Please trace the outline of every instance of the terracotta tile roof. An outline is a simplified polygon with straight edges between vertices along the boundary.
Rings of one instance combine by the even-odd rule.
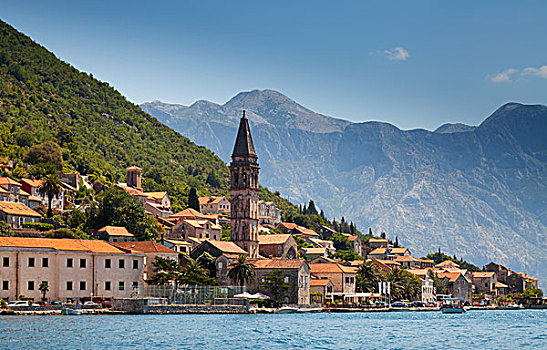
[[[104,241],[96,240],[57,239],[37,238],[5,237],[0,237],[0,247],[10,247],[33,248],[45,248],[54,249],[60,251],[76,251],[111,254],[122,254],[126,253]]]
[[[429,270],[427,269],[408,269],[405,271],[407,271],[419,277],[424,277],[428,274]]]
[[[383,239],[371,238],[367,241],[370,243],[387,243],[389,242],[388,239]]]
[[[272,245],[283,244],[288,240],[290,239],[291,235],[289,234],[269,234],[267,235],[259,235],[258,237],[259,241],[259,245]]]
[[[10,194],[11,192],[7,190],[2,187],[0,187],[0,193]]]
[[[403,254],[405,253],[410,249],[402,247],[400,248],[390,248],[390,253],[393,254]]]
[[[386,248],[377,248],[373,250],[368,253],[368,255],[384,255],[386,252]]]
[[[248,259],[247,261],[255,266],[256,269],[299,269],[304,262],[305,264],[304,260],[298,259]]]
[[[306,255],[310,254],[315,255],[317,254],[324,255],[327,249],[328,248],[322,247],[315,248],[315,247],[313,248],[301,248],[301,249]]]
[[[344,273],[357,273],[357,272],[359,268],[354,266],[350,266],[340,265],[340,267]]]
[[[179,245],[192,246],[192,243],[186,241],[181,239],[165,239],[165,241],[175,245]]]
[[[0,185],[15,185],[20,186],[22,185],[18,182],[7,177],[0,177]]]
[[[154,241],[135,241],[133,242],[110,242],[110,244],[118,248],[129,251],[135,253],[164,253],[179,254],[173,250]]]
[[[98,232],[106,232],[108,235],[113,236],[120,236],[135,237],[135,235],[129,232],[125,227],[111,226],[106,226],[98,230]]]
[[[389,249],[389,254],[403,254],[407,252],[408,250],[408,248],[377,248],[367,254],[374,255],[385,255],[387,250]]]
[[[494,276],[495,275],[494,272],[473,272],[472,275],[473,278],[490,278]]]
[[[199,203],[200,205],[211,204],[217,204],[223,200],[223,199],[227,199],[223,196],[212,196],[208,197],[199,197]]]
[[[1,202],[0,200],[0,211],[10,215],[25,216],[37,217],[41,217],[41,215],[40,214],[21,203],[7,202]]]
[[[339,264],[335,263],[311,263],[310,266],[311,274],[326,273],[342,273],[343,271]]]
[[[27,192],[21,189],[19,192],[19,195],[22,196],[27,196],[27,197],[31,195]]]
[[[22,183],[25,183],[32,187],[40,187],[42,183],[42,181],[40,180],[26,179],[24,178],[19,180],[21,184]]]
[[[209,243],[224,253],[228,253],[241,254],[248,255],[248,253],[240,247],[233,242],[229,241],[223,241],[209,240],[208,243]]]
[[[351,243],[352,242],[358,239],[359,237],[360,236],[353,235],[351,236],[349,236],[348,239]]]
[[[437,267],[441,267],[452,266],[459,267],[459,265],[449,260],[446,260],[434,266]]]
[[[322,287],[327,286],[330,281],[329,279],[310,279],[310,287]]]
[[[130,170],[128,171],[135,170],[142,170],[142,169],[136,166],[132,166],[130,167],[129,167],[125,170]]]
[[[187,217],[200,218],[205,217],[205,215],[191,208],[188,208],[184,210],[179,212],[172,215],[171,218],[176,218]]]
[[[496,288],[508,288],[508,285],[505,284],[500,282],[496,282],[495,285]]]
[[[394,260],[394,261],[401,262],[406,262],[404,261],[413,262],[422,262],[422,260],[420,259],[409,256],[397,256]]]
[[[167,193],[166,191],[159,191],[157,192],[143,192],[144,195],[151,198],[157,199],[161,199],[168,194]]]
[[[282,222],[277,225],[280,225],[285,227],[285,228],[290,230],[294,229],[298,227],[298,225],[294,223],[284,223]]]
[[[319,237],[319,234],[314,231],[310,229],[298,226],[297,229],[301,234],[308,236],[312,236]]]
[[[29,201],[34,201],[41,202],[42,200],[43,199],[30,195],[29,197]]]

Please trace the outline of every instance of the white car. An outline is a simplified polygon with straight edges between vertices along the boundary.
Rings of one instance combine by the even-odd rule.
[[[13,301],[9,303],[6,305],[9,307],[28,306],[27,307],[29,306],[29,302],[27,301]]]
[[[98,305],[98,304],[91,301],[87,301],[82,305],[87,306],[94,306]]]

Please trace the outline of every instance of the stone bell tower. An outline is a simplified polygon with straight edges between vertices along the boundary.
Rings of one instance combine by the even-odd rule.
[[[248,120],[244,110],[241,118],[230,165],[231,183],[230,191],[231,213],[231,240],[236,244],[249,253],[249,258],[257,258],[259,254],[258,229],[258,206],[259,196],[258,181],[259,167],[257,161],[258,158],[255,150],[250,131]]]

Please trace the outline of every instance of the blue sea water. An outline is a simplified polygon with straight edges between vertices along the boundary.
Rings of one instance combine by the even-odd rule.
[[[516,310],[512,311],[471,311],[464,314],[446,315],[439,312],[344,313],[245,315],[114,315],[92,316],[0,316],[0,349],[547,349],[547,310]]]

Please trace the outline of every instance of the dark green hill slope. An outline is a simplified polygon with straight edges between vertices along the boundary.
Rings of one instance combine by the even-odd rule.
[[[228,171],[224,162],[205,147],[200,147],[147,114],[106,83],[94,79],[92,75],[80,72],[6,23],[0,20],[0,156],[21,163],[25,151],[34,144],[50,140],[59,143],[62,147],[65,166],[83,174],[96,173],[113,182],[125,180],[125,167],[135,164],[143,169],[145,190],[167,190],[174,196],[174,203],[181,204],[189,186],[197,186],[201,194],[212,193],[226,193]],[[213,170],[220,180],[219,188],[214,188],[205,181]]]

